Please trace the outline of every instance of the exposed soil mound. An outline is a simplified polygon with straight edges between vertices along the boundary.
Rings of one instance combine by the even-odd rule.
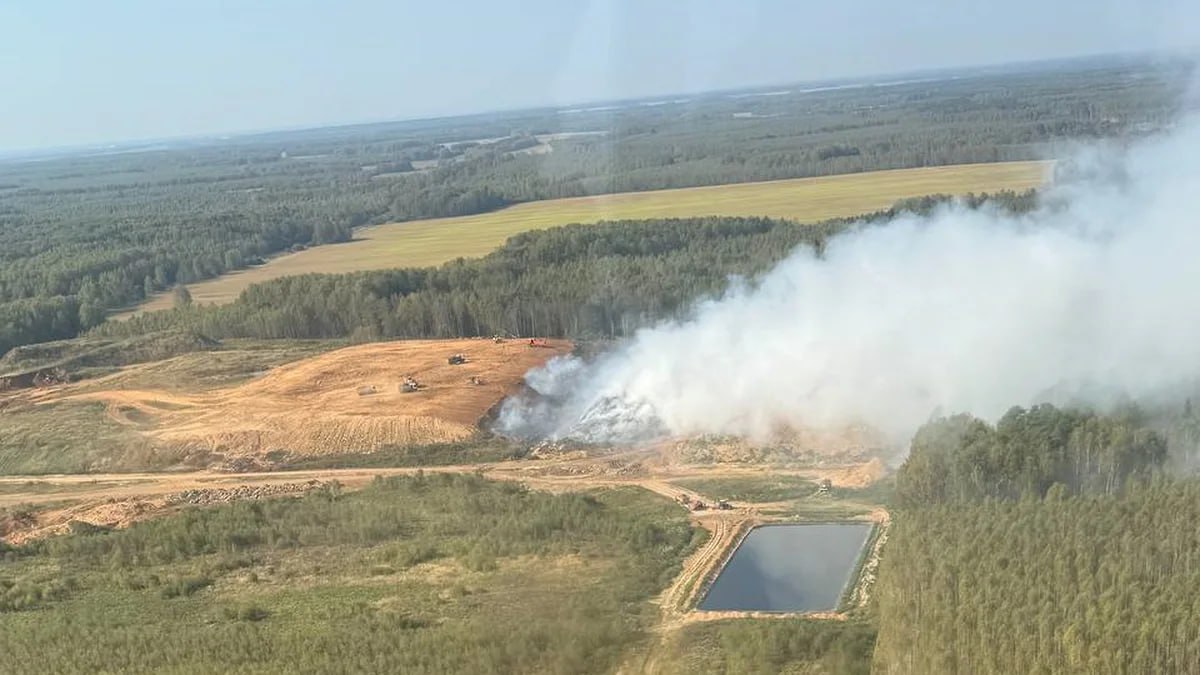
[[[522,341],[462,340],[419,340],[369,344],[342,349],[278,367],[257,379],[236,387],[195,394],[185,394],[156,390],[108,390],[77,392],[69,388],[53,397],[106,402],[110,415],[121,424],[137,428],[160,445],[231,455],[254,454],[277,450],[306,454],[374,451],[386,446],[452,442],[466,438],[476,432],[480,421],[497,403],[520,387],[524,373],[571,349],[567,341],[548,341],[544,348],[532,348]],[[448,356],[465,354],[465,363],[449,364]],[[412,392],[403,384],[412,379],[420,385]]]
[[[770,442],[756,443],[744,438],[707,436],[680,440],[664,446],[664,459],[670,463],[695,464],[796,464],[819,465],[832,461],[840,463],[856,463],[874,460],[874,476],[864,476],[855,482],[868,484],[883,474],[883,464],[876,458],[889,452],[889,445],[885,438],[870,428],[862,427],[846,427],[841,429],[826,429],[804,428],[782,431]]]

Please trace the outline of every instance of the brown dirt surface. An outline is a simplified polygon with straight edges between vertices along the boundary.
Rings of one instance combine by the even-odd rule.
[[[864,426],[849,426],[835,429],[801,428],[781,430],[769,442],[755,442],[749,439],[733,437],[701,437],[676,439],[662,445],[660,451],[662,461],[668,464],[723,464],[776,465],[799,464],[807,466],[817,465],[835,459],[840,461],[858,463],[886,452],[889,442],[875,430]]]
[[[18,546],[33,540],[66,533],[70,531],[73,523],[80,522],[100,527],[113,528],[126,527],[136,522],[164,514],[168,504],[162,497],[148,498],[133,497],[102,502],[91,502],[44,510],[31,515],[19,522],[11,522],[5,527],[0,527],[1,540],[11,545]]]
[[[459,441],[470,437],[495,404],[521,387],[526,372],[571,349],[568,341],[548,340],[545,347],[531,347],[520,339],[498,343],[489,339],[413,340],[369,344],[345,348],[282,365],[243,385],[197,393],[184,393],[155,389],[112,389],[99,387],[94,381],[78,387],[69,385],[29,395],[35,403],[65,400],[99,401],[106,404],[109,416],[119,424],[135,428],[159,446],[236,455],[260,454],[273,450],[309,454],[374,451],[390,445],[416,445]],[[401,384],[410,375],[421,385],[417,392],[401,392]],[[450,365],[447,358],[456,353],[466,354],[467,363]]]

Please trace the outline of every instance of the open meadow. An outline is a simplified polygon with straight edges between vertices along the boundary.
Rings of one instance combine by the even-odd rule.
[[[959,194],[1025,190],[1045,184],[1052,166],[1051,162],[1025,161],[902,169],[820,177],[527,202],[493,212],[459,217],[430,219],[381,225],[357,230],[352,242],[316,247],[272,259],[266,264],[188,286],[195,303],[230,303],[249,285],[282,277],[310,273],[343,273],[367,270],[437,265],[457,258],[483,256],[517,233],[568,224],[609,220],[712,216],[761,216],[809,222],[852,216],[889,208],[898,200],[933,194]],[[138,308],[138,312],[171,308],[172,294],[160,293]]]

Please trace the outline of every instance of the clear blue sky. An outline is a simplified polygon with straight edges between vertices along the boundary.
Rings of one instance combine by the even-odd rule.
[[[408,0],[0,0],[0,150],[436,115],[658,94],[1120,51],[1189,47],[1200,13],[1186,0],[669,0],[436,0],[418,3]]]

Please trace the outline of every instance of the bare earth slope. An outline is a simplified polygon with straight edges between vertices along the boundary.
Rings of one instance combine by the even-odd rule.
[[[239,455],[279,450],[310,454],[373,451],[389,445],[414,445],[457,441],[471,436],[490,409],[520,386],[525,372],[570,349],[567,341],[549,341],[546,347],[534,348],[519,340],[500,343],[479,339],[415,340],[369,344],[337,350],[278,367],[259,378],[235,387],[200,393],[179,393],[162,390],[122,389],[80,390],[69,386],[38,397],[42,403],[58,400],[98,401],[106,404],[109,415],[119,423],[133,426],[158,444]],[[422,386],[417,392],[401,392],[404,377],[411,376]],[[448,365],[448,356],[463,352],[469,360],[461,365]]]

